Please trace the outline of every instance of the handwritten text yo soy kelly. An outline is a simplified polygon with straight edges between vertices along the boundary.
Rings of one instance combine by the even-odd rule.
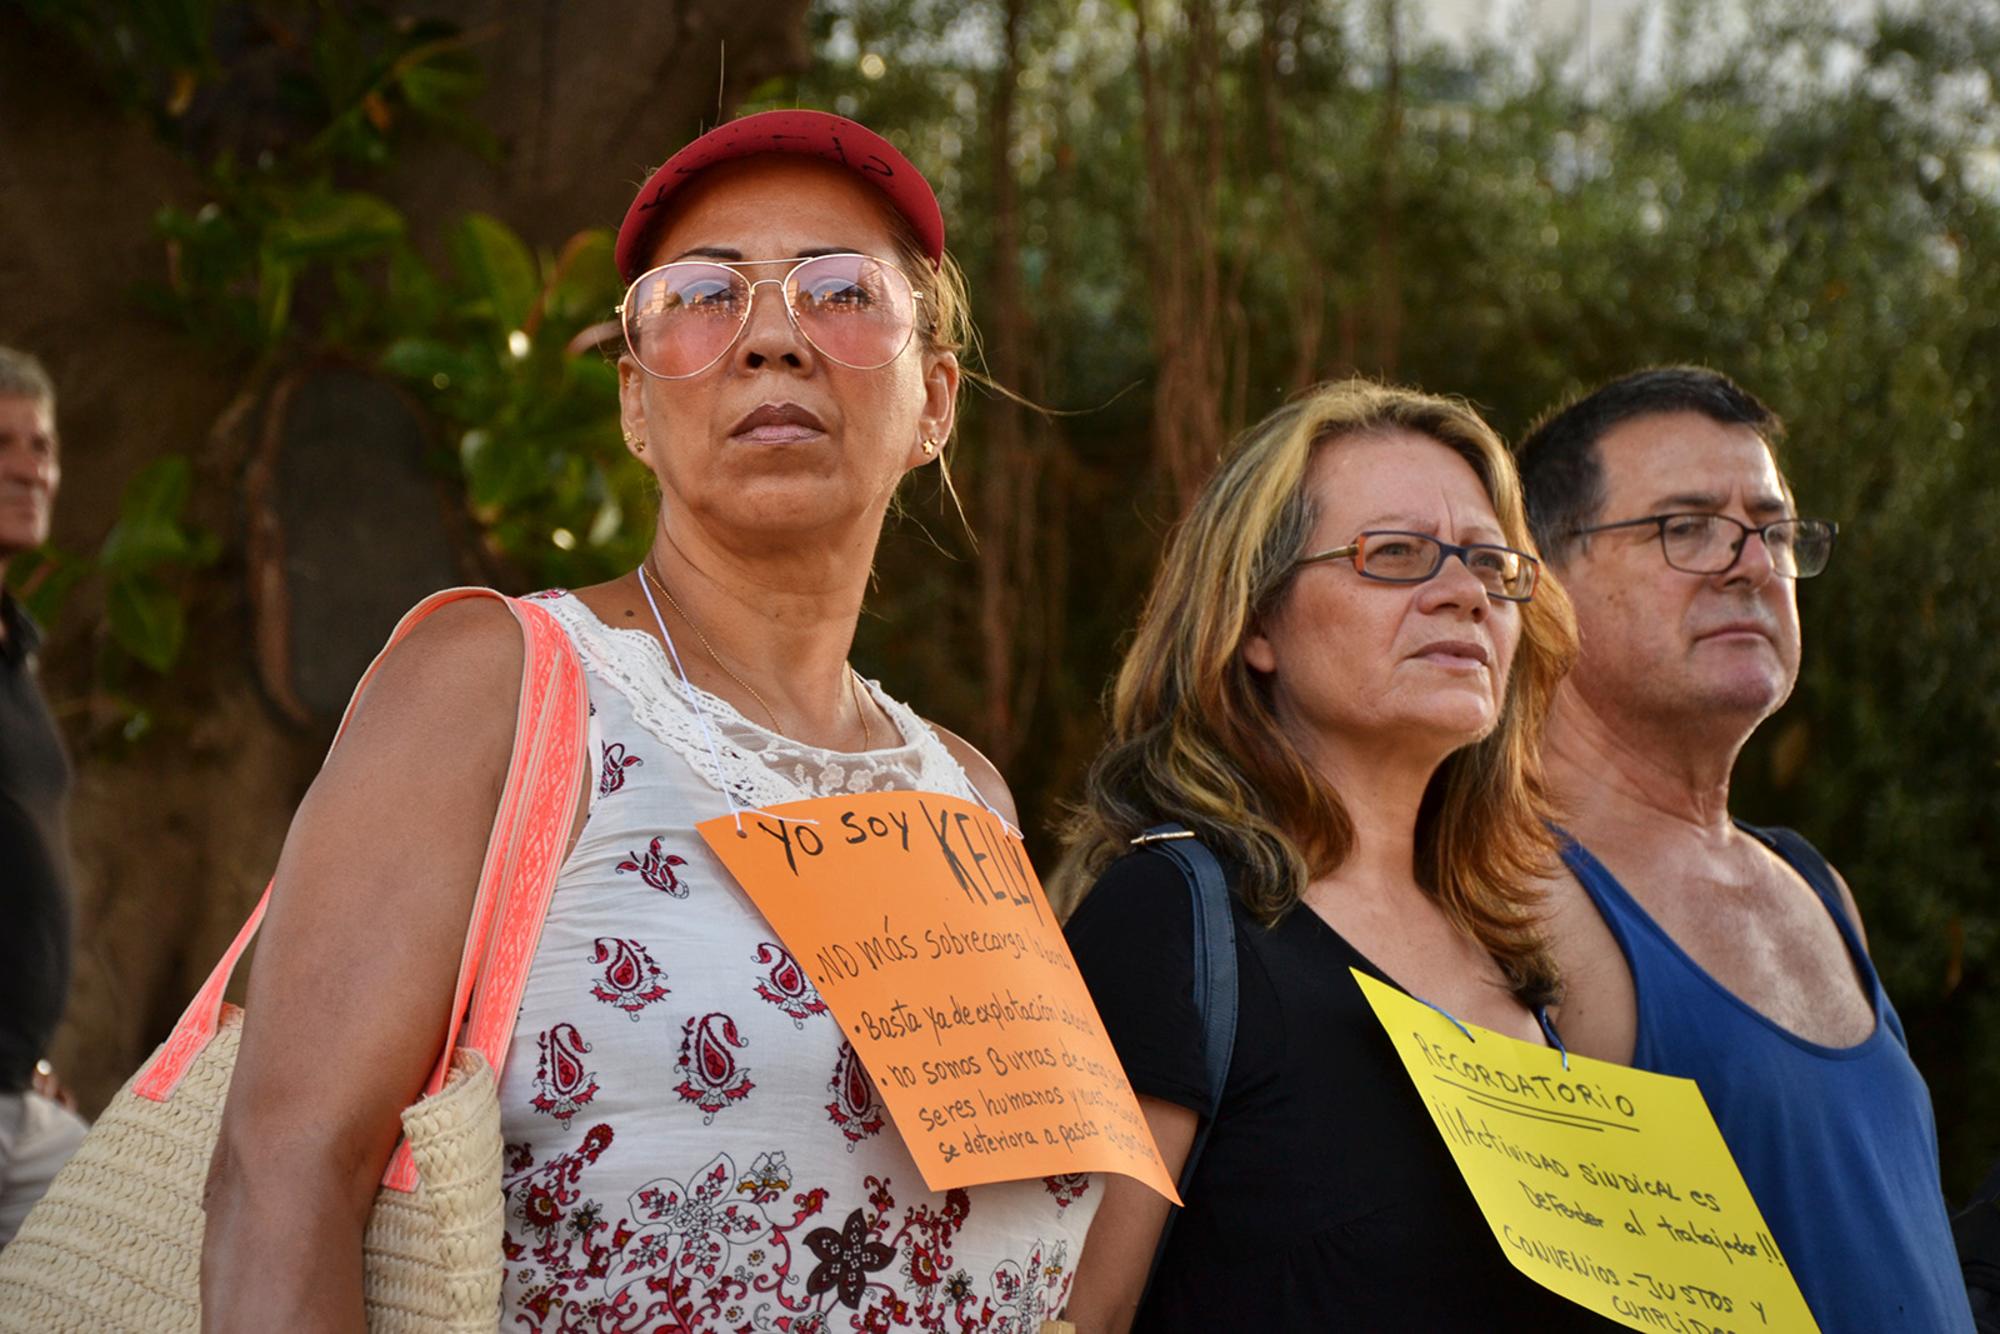
[[[1002,819],[959,797],[930,791],[882,791],[816,798],[702,822],[700,834],[770,923],[867,1070],[869,1080],[932,1189],[1091,1171],[1125,1172],[1171,1199],[1176,1195],[1019,838]]]
[[[1040,897],[1033,892],[1033,873],[1021,844],[1000,828],[992,817],[973,812],[936,809],[919,799],[922,828],[914,832],[916,840],[932,839],[966,901],[982,905],[1026,907],[1041,921]],[[801,859],[814,859],[837,853],[841,846],[884,842],[911,853],[913,833],[906,812],[892,811],[864,816],[849,810],[828,826],[756,817],[752,822],[765,835],[780,843],[792,875],[801,876]]]

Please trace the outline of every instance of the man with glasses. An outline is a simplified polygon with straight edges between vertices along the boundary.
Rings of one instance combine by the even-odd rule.
[[[1543,757],[1572,841],[1552,890],[1549,929],[1567,983],[1559,1028],[1574,1051],[1696,1080],[1823,1331],[1972,1331],[1939,1182],[1936,1133],[1927,1089],[1907,1053],[1901,1027],[1871,965],[1853,898],[1841,877],[1797,834],[1734,821],[1727,802],[1733,765],[1748,736],[1790,696],[1801,656],[1796,584],[1826,569],[1837,533],[1832,521],[1799,517],[1773,452],[1783,425],[1765,405],[1718,372],[1674,366],[1627,374],[1542,420],[1519,449],[1532,524],[1543,553],[1574,599],[1583,649],[1551,716]]]

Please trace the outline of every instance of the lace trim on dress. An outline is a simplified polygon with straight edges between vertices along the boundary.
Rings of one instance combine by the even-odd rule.
[[[727,701],[677,676],[658,640],[645,630],[609,627],[572,594],[541,603],[569,631],[587,667],[624,697],[639,725],[682,758],[700,778],[745,808],[759,808],[828,795],[909,788],[942,792],[981,802],[963,769],[928,724],[872,681],[866,683],[872,697],[895,723],[903,739],[902,745],[857,753],[837,752],[801,743],[752,723]]]

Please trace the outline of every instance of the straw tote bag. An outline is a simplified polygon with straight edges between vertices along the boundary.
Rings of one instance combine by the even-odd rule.
[[[421,1098],[402,1115],[404,1134],[374,1204],[363,1246],[369,1328],[380,1331],[494,1331],[500,1316],[503,1230],[498,1076],[583,782],[587,695],[580,665],[562,628],[533,603],[502,598],[522,626],[527,646],[514,745],[464,944],[448,1030],[459,1039],[442,1054]],[[0,1331],[18,1332],[127,1330],[155,1334],[198,1330],[203,1187],[237,1053],[242,1012],[222,1003],[223,987],[262,920],[268,889],[169,1037],[115,1098],[0,1257]],[[456,588],[430,597],[407,614],[356,689],[355,700],[386,656],[417,623],[446,603],[497,592]]]

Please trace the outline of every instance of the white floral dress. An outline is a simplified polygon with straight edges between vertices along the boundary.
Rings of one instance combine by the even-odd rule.
[[[978,800],[959,765],[914,712],[869,687],[900,733],[895,746],[853,755],[804,746],[752,724],[719,698],[681,683],[652,635],[605,626],[573,595],[537,595],[573,638],[586,669],[591,697],[590,755],[598,773],[587,822],[559,877],[528,980],[500,1092],[506,1151],[503,1329],[533,1331],[1000,1331],[1029,1334],[1060,1311],[1099,1194],[1086,1174],[929,1192],[866,1073],[802,969],[694,829],[698,822],[729,812],[725,783],[741,805],[759,806],[844,792],[924,788]]]

